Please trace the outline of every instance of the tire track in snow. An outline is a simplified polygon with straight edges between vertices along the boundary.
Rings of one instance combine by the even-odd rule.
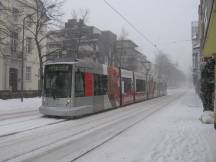
[[[0,133],[0,138],[11,136],[16,134],[21,133],[27,132],[32,130],[44,127],[52,125],[59,124],[68,120],[64,119],[51,119],[43,118],[39,117],[39,118],[34,119],[22,122],[18,122],[17,124],[4,125],[0,127],[1,132]]]
[[[10,158],[5,158],[8,160],[12,160],[12,161],[16,159],[19,161],[18,159],[23,158],[30,158],[27,156],[31,156],[31,159],[35,152],[35,158],[42,158],[42,154],[41,151],[43,152],[44,150],[44,156],[48,156],[49,155],[45,155],[49,152],[53,152],[55,153],[50,155],[52,156],[56,156],[59,154],[65,154],[64,156],[65,158],[65,155],[69,156],[69,159],[72,159],[77,157],[77,154],[75,157],[71,158],[72,155],[74,155],[70,152],[71,148],[69,149],[65,149],[67,150],[67,152],[63,151],[58,151],[65,148],[63,147],[70,147],[68,146],[71,141],[71,146],[73,149],[73,140],[72,142],[70,138],[76,138],[73,136],[80,136],[81,133],[87,133],[87,135],[89,131],[93,131],[94,129],[98,130],[97,129],[105,127],[106,125],[115,124],[116,124],[117,121],[126,120],[126,118],[132,117],[132,116],[137,114],[142,115],[139,113],[143,112],[143,114],[146,110],[145,109],[141,109],[137,107],[140,104],[137,104],[135,109],[132,109],[133,106],[132,105],[130,109],[132,113],[130,113],[127,111],[126,110],[125,114],[121,114],[120,116],[122,116],[120,119],[118,114],[117,116],[111,116],[110,120],[110,123],[107,123],[107,119],[101,123],[96,123],[99,125],[89,125],[93,128],[84,130],[84,132],[78,132],[78,134],[74,134],[72,131],[70,134],[63,135],[65,136],[65,138],[61,137],[61,139],[56,139],[53,142],[49,141],[49,144],[45,144],[45,142],[41,147],[37,146],[34,146],[34,150],[29,150],[25,152],[22,151],[22,153],[14,155],[11,157],[10,155]],[[168,99],[169,98],[165,97],[163,103],[162,105],[161,100],[158,100],[158,103],[150,104],[147,110],[152,111],[153,111],[152,108],[155,107],[155,109],[156,109],[163,106],[168,104],[177,98],[177,96],[173,96],[173,98]],[[89,152],[88,148],[84,147],[85,148],[82,148],[85,154]],[[92,148],[93,150],[95,146],[92,147],[91,142],[89,145],[91,151]],[[63,144],[64,142],[63,140],[67,141],[67,144]],[[121,123],[124,124],[126,124],[122,121]],[[106,133],[107,129],[106,131],[101,131]],[[69,154],[67,154],[68,150],[69,150]],[[78,152],[74,152],[75,155]],[[63,134],[62,133],[64,132],[61,132],[62,136]],[[79,153],[78,158],[80,155]],[[83,140],[82,138],[81,142]],[[116,130],[119,131],[121,130]],[[97,147],[98,143],[96,146]],[[82,153],[81,156],[83,155]],[[87,148],[87,152],[86,150]]]
[[[151,159],[151,161],[158,162],[209,162],[213,162],[211,156],[209,148],[207,143],[204,137],[201,136],[196,129],[196,125],[194,125],[194,121],[195,122],[199,125],[198,119],[194,120],[189,117],[183,118],[184,119],[179,118],[173,122],[175,122],[175,127],[169,128],[169,124],[167,129],[163,130],[162,131],[162,138],[161,136],[162,141],[160,143],[156,143],[153,147],[151,154],[146,158]],[[184,97],[180,102],[185,104],[187,108],[186,110],[182,110],[182,113],[187,113],[188,111],[192,111],[194,110],[190,108],[190,103],[188,98]],[[195,98],[191,98],[192,100],[197,99]]]
[[[208,162],[209,160],[209,156],[206,150],[207,150],[206,144],[201,141],[203,141],[200,136],[192,132],[182,132],[176,131],[176,132],[165,134],[163,139],[164,139],[161,143],[156,145],[154,148],[150,158],[155,162],[205,162],[203,161]]]
[[[5,113],[0,115],[0,121],[2,121],[10,119],[19,118],[31,116],[38,115],[39,114],[38,110],[30,110],[32,111],[27,111],[15,112]]]

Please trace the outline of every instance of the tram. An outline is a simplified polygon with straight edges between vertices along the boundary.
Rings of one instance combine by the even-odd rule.
[[[68,62],[60,62],[48,63],[45,65],[43,94],[42,99],[42,104],[39,109],[40,113],[48,116],[65,117],[77,117],[95,113],[115,108],[161,96],[166,95],[166,83],[153,78],[146,80],[146,74],[135,72],[95,63],[86,61],[80,61]]]

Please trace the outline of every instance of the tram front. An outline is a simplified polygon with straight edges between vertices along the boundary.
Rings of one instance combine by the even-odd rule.
[[[57,64],[49,64],[45,65],[44,78],[44,83],[42,99],[42,105],[39,109],[40,113],[45,114],[43,115],[60,116],[67,116],[67,113],[72,104],[72,69],[73,65],[71,64],[59,64],[55,63]]]

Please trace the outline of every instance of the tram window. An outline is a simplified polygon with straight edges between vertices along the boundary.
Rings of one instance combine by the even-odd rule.
[[[95,96],[102,95],[106,95],[107,93],[107,86],[108,82],[107,77],[108,76],[104,75],[95,74],[94,77],[94,94]]]
[[[84,87],[85,87],[84,82],[85,84],[84,79],[84,73],[82,72],[76,72],[75,75],[75,97],[84,97],[85,96],[85,92]]]
[[[131,92],[132,88],[132,79],[130,78],[122,78],[122,84],[123,82],[122,89],[123,90],[122,93],[126,93]]]
[[[46,96],[47,97],[60,98],[64,98],[71,97],[71,75],[70,70],[62,71],[51,70],[47,68],[45,70],[45,79],[44,92]],[[50,66],[52,69],[54,66],[53,67]]]
[[[146,87],[146,85],[144,84],[146,84],[145,81],[145,80],[136,79],[136,92],[144,92]]]

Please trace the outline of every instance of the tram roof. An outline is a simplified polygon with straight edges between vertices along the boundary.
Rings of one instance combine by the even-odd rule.
[[[76,64],[80,62],[49,62],[51,63],[47,63],[44,65],[48,65],[61,64]]]

